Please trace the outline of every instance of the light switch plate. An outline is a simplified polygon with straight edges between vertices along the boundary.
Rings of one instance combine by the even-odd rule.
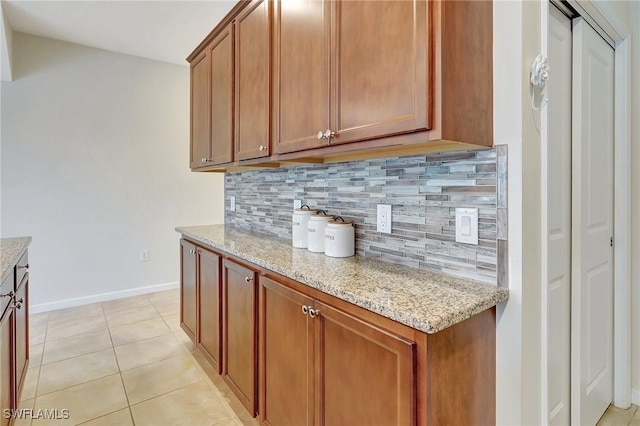
[[[302,204],[302,201],[300,200],[294,200],[293,207],[294,209],[298,209],[301,208]]]
[[[230,211],[234,212],[235,210],[236,212],[236,197],[234,196],[230,196]]]
[[[456,242],[478,245],[478,208],[456,208]]]

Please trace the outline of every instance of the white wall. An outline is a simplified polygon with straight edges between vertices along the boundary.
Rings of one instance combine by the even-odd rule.
[[[37,309],[50,309],[145,291],[142,287],[177,283],[179,279],[179,235],[174,230],[174,226],[223,223],[223,175],[189,172],[189,68],[178,66],[23,34],[14,33],[14,82],[2,82],[1,175],[1,237],[30,235],[34,238],[30,249],[31,279],[31,305]],[[139,262],[139,249],[149,248],[149,263]]]
[[[635,404],[640,404],[640,120],[636,119],[640,116],[640,2],[631,2],[630,10],[632,37],[632,123],[631,169],[632,177],[632,210],[631,214],[632,220],[631,254],[632,264],[632,359],[632,399]]]
[[[13,32],[4,13],[3,5],[0,1],[0,75],[0,79],[6,81],[12,81],[12,40]]]

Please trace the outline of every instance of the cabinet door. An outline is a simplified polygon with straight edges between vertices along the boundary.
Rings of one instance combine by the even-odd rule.
[[[235,39],[235,133],[236,160],[242,160],[266,157],[270,155],[270,53],[270,30],[269,3],[265,0],[253,0],[249,6],[236,18],[234,35]]]
[[[29,341],[28,298],[29,278],[27,274],[23,279],[16,293],[15,324],[15,343],[16,375],[17,396],[19,397],[21,392],[22,386],[28,365],[29,357]]]
[[[220,373],[221,363],[220,364],[221,344],[221,287],[220,283],[221,265],[221,257],[214,253],[204,249],[198,248],[198,265],[199,305],[198,314],[199,322],[197,344],[205,353],[218,373]]]
[[[197,289],[196,282],[197,278],[196,273],[196,246],[182,239],[180,242],[181,246],[181,299],[180,322],[181,327],[191,339],[195,341],[197,326]]]
[[[225,259],[223,266],[223,375],[230,387],[251,415],[255,417],[256,413],[257,390],[257,299],[256,272]]]
[[[210,79],[211,93],[211,153],[208,164],[221,164],[233,161],[233,58],[232,28],[230,25],[214,39],[208,49],[211,63],[211,75]]]
[[[388,333],[342,312],[317,302],[316,307],[320,314],[315,317],[316,337],[316,425],[355,425],[406,426],[415,424],[416,401],[415,380],[415,344]]]
[[[13,400],[16,398],[12,395],[14,386],[14,376],[12,348],[13,348],[13,322],[14,318],[13,308],[10,306],[4,314],[0,313],[0,426],[8,426],[10,419],[5,416],[5,410],[10,410],[15,408]]]
[[[313,426],[313,330],[311,321],[305,312],[308,307],[313,305],[313,300],[274,281],[261,276],[260,319],[260,369],[261,379],[260,412],[263,424],[275,426],[294,425],[303,426]]]
[[[326,145],[326,140],[319,140],[317,136],[318,132],[325,132],[329,127],[329,65],[330,1],[320,0],[310,0],[295,2],[285,0],[274,2],[274,94],[274,139],[278,153],[292,152]]]
[[[207,48],[205,51],[191,63],[191,85],[190,89],[191,103],[191,137],[190,166],[192,169],[204,166],[210,155],[210,103],[210,79],[211,69],[210,59]]]
[[[342,143],[422,130],[429,127],[429,114],[428,19],[428,2],[424,0],[400,1],[340,1],[332,2],[334,9],[334,23],[332,37],[332,118],[331,129],[338,134],[330,143]]]

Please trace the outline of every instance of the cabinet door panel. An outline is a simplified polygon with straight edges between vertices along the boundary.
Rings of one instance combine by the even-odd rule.
[[[285,0],[274,3],[274,52],[274,102],[275,138],[278,154],[317,147],[325,144],[325,140],[318,140],[317,133],[329,129],[329,46],[330,24],[330,2],[322,0],[309,0],[294,2]]]
[[[190,167],[193,169],[206,165],[202,160],[209,158],[210,134],[210,90],[209,86],[210,72],[210,58],[206,51],[191,64],[191,141]]]
[[[333,426],[363,424],[406,426],[415,424],[415,344],[376,328],[357,319],[320,303],[315,303],[321,314],[314,319],[316,326],[316,424]]]
[[[195,341],[197,326],[197,312],[196,259],[195,254],[196,250],[196,246],[184,240],[181,240],[181,302],[180,319],[181,327],[191,339]]]
[[[14,408],[13,401],[14,398],[12,394],[14,385],[13,378],[14,375],[13,366],[12,348],[13,344],[13,309],[9,308],[3,316],[0,312],[0,406],[0,426],[7,426],[10,420],[4,416],[5,410],[10,410]]]
[[[270,50],[269,3],[265,0],[254,0],[238,17],[235,22],[235,86],[236,160],[252,159],[269,156],[270,152],[269,142],[270,136]]]
[[[341,143],[428,129],[428,29],[427,2],[423,0],[407,1],[350,1],[332,2],[335,9],[335,22],[333,36],[333,93],[332,108],[333,120],[331,130],[338,132],[332,143]]]
[[[224,312],[223,325],[223,344],[224,348],[223,359],[223,375],[236,395],[247,409],[252,416],[256,416],[257,374],[257,300],[256,273],[231,261],[225,260],[223,266],[223,308]]]
[[[220,284],[221,260],[220,256],[207,250],[198,248],[199,278],[199,296],[200,305],[198,311],[199,322],[198,333],[198,345],[208,356],[217,372],[220,373],[221,363],[221,311],[220,307],[221,303],[221,290],[222,288]]]
[[[16,329],[15,337],[16,341],[15,357],[16,361],[16,376],[17,396],[20,396],[22,386],[28,365],[29,357],[29,333],[28,304],[29,286],[28,275],[26,275],[16,293],[15,325]]]
[[[213,40],[209,52],[211,59],[211,154],[209,164],[221,164],[233,161],[233,61],[232,30],[230,26]]]
[[[285,425],[311,426],[313,422],[313,329],[308,316],[302,312],[302,306],[312,306],[313,300],[274,281],[261,277],[260,317],[261,321],[261,365],[262,389],[260,413],[264,424],[276,426]]]

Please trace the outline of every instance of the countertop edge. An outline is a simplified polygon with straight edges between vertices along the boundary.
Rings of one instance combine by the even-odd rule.
[[[508,300],[509,296],[508,289],[496,287],[495,298],[483,300],[462,312],[452,312],[447,315],[439,317],[439,320],[421,320],[390,309],[372,300],[364,301],[342,289],[331,287],[315,282],[312,278],[296,274],[272,264],[264,259],[256,258],[245,253],[192,233],[182,227],[176,227],[175,231],[190,239],[205,245],[284,276],[327,294],[392,320],[428,334],[434,334],[469,318]]]
[[[4,282],[4,281],[9,275],[9,274],[13,269],[17,263],[27,250],[30,245],[32,241],[32,236],[27,236],[25,237],[21,237],[3,238],[0,240],[17,240],[24,239],[26,240],[23,244],[19,251],[15,252],[16,254],[12,253],[13,257],[12,261],[8,263],[12,266],[9,266],[4,270],[0,279],[0,283]]]

